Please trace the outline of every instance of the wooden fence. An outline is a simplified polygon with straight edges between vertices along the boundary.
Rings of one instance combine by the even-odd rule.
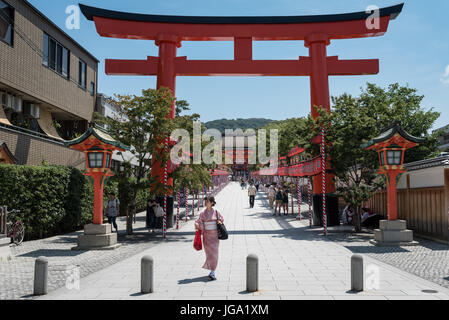
[[[399,219],[406,220],[408,229],[412,230],[417,234],[443,240],[449,241],[448,208],[449,203],[447,187],[433,187],[429,188],[423,188],[399,190],[397,194],[398,202],[398,215]],[[367,205],[376,213],[381,214],[387,217],[387,196],[386,191],[381,191],[368,201]]]

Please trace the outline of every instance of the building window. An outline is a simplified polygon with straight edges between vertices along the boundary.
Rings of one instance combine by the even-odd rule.
[[[78,82],[79,86],[85,89],[86,89],[86,63],[80,59],[79,62],[79,78]]]
[[[69,50],[62,46],[62,45],[45,33],[44,32],[43,43],[43,64],[54,71],[66,78],[69,78],[70,62],[70,54]]]
[[[95,83],[93,82],[91,82],[90,87],[90,92],[91,96],[94,96],[95,94]]]
[[[14,9],[10,6],[4,2],[0,0],[0,40],[1,40],[12,46],[13,45],[14,25]]]

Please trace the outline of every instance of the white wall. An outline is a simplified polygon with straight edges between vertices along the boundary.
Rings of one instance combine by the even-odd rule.
[[[414,188],[437,187],[444,186],[444,169],[449,167],[445,166],[436,167],[423,169],[407,172],[402,175],[399,181],[397,188],[400,189],[407,189],[407,175],[410,175],[410,187]]]

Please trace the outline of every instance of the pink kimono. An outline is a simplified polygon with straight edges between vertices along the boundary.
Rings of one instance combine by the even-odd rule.
[[[195,221],[195,225],[203,232],[203,246],[205,251],[206,257],[206,261],[203,268],[208,270],[215,271],[217,267],[218,261],[219,246],[219,242],[216,224],[217,224],[217,218],[223,222],[224,220],[220,213],[215,210],[207,211],[207,209],[200,214],[199,218]]]

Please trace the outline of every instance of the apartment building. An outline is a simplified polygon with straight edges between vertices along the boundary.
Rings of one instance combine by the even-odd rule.
[[[0,140],[4,141],[20,164],[39,165],[44,161],[51,164],[67,165],[82,168],[84,167],[84,157],[82,153],[66,148],[63,142],[84,132],[92,118],[96,102],[98,75],[98,60],[26,0],[0,0]]]
[[[438,136],[439,144],[440,144],[439,147],[443,152],[445,152],[449,151],[449,125],[447,125],[447,126],[440,128],[434,131],[434,132],[439,131],[441,132],[439,138]]]

